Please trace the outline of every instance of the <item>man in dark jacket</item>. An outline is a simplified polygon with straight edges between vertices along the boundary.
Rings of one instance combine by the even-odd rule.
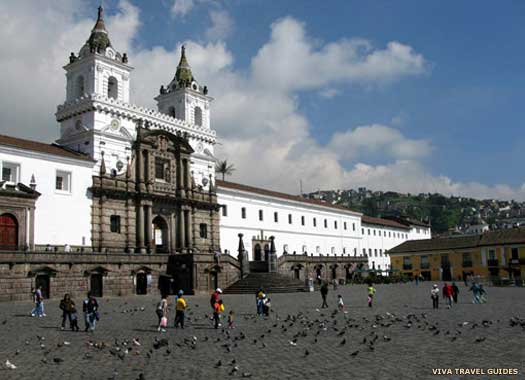
[[[320,288],[320,290],[323,302],[322,304],[322,308],[328,307],[328,305],[326,299],[328,292],[328,284],[325,282],[323,282]]]
[[[99,318],[98,307],[98,303],[96,299],[92,296],[91,292],[88,292],[87,297],[83,302],[83,309],[86,327],[85,325],[85,331],[91,330],[92,332],[95,330],[96,322]]]

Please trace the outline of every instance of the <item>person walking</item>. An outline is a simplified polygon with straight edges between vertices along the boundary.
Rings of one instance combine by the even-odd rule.
[[[478,284],[475,282],[473,282],[471,288],[470,286],[470,291],[471,289],[473,295],[472,302],[474,304],[479,304],[480,302],[480,291],[479,293],[480,288]]]
[[[439,307],[439,294],[440,292],[437,284],[434,284],[431,290],[431,297],[432,301],[433,309],[438,309]]]
[[[370,282],[367,290],[368,292],[368,306],[371,307],[373,306],[373,299],[376,292],[376,289],[374,288],[372,283]]]
[[[99,320],[98,303],[94,296],[92,296],[91,292],[87,292],[87,297],[83,303],[83,309],[86,327],[85,325],[85,331],[89,331],[94,332],[96,326],[96,322]]]
[[[453,291],[452,286],[446,283],[445,282],[442,290],[443,294],[443,297],[447,305],[447,307],[449,310],[452,306],[452,295]]]
[[[263,300],[265,297],[265,293],[264,293],[262,288],[258,288],[260,289],[256,292],[256,305],[257,315],[262,316],[264,312]]]
[[[62,317],[61,330],[65,329],[66,322],[66,318],[69,322],[69,325],[72,330],[74,330],[73,322],[72,317],[72,312],[76,312],[75,305],[74,301],[73,301],[68,293],[66,293],[63,298],[60,302],[59,307],[62,311]]]
[[[178,296],[178,297],[176,305],[175,328],[177,328],[180,324],[180,326],[183,330],[184,328],[185,310],[186,310],[187,306],[187,304],[183,296],[183,291],[179,289]]]
[[[321,284],[320,291],[322,298],[323,303],[321,308],[328,308],[327,300],[327,296],[329,289],[328,290],[328,285],[326,281],[325,281]]]
[[[157,305],[156,312],[156,314],[158,318],[158,326],[157,331],[162,332],[166,332],[165,328],[167,327],[168,302],[167,295],[163,294],[162,293],[161,298],[161,299]]]
[[[270,298],[265,295],[262,301],[263,309],[263,314],[268,317],[271,309],[271,302]]]
[[[235,328],[234,323],[235,316],[234,315],[234,311],[232,310],[230,310],[228,314],[228,327],[229,329],[233,329]]]
[[[453,282],[452,285],[452,295],[454,303],[457,304],[458,300],[459,289],[455,282]]]
[[[214,305],[213,319],[214,323],[214,329],[218,329],[218,328],[220,325],[220,317],[223,310],[224,312],[224,306],[223,301],[219,299]]]
[[[479,284],[479,288],[478,292],[479,296],[479,303],[486,303],[487,301],[487,293],[485,289],[482,284]]]
[[[45,317],[46,315],[44,312],[44,304],[42,292],[42,287],[38,286],[35,291],[34,294],[34,300],[35,306],[31,313],[31,316],[36,317],[34,316],[41,317]]]

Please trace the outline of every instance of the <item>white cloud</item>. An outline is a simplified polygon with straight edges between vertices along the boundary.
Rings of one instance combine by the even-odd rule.
[[[216,150],[218,157],[230,159],[237,168],[233,179],[270,188],[297,193],[300,178],[307,190],[365,186],[375,189],[388,189],[407,192],[437,192],[474,196],[525,199],[525,184],[518,189],[504,185],[486,186],[481,184],[456,182],[447,177],[431,175],[420,160],[433,150],[430,141],[412,139],[391,126],[369,125],[335,133],[328,145],[321,145],[311,136],[309,121],[300,111],[296,94],[300,91],[323,92],[350,84],[369,87],[380,86],[426,72],[428,66],[423,56],[404,44],[392,42],[381,48],[375,48],[367,40],[345,39],[320,45],[307,35],[304,24],[292,18],[277,20],[271,27],[271,37],[257,52],[248,68],[241,70],[233,69],[234,56],[219,38],[204,44],[186,41],[188,57],[196,78],[209,86],[211,96],[216,97],[212,107],[212,123],[221,138]],[[65,77],[62,69],[71,50],[77,52],[88,37],[94,22],[94,10],[85,8],[80,0],[62,1],[60,6],[35,1],[0,3],[0,42],[4,52],[0,57],[0,71],[10,74],[0,76],[0,120],[3,133],[50,141],[57,137],[58,128],[53,115],[57,105],[65,99]],[[131,79],[133,102],[154,107],[153,99],[161,84],[167,84],[174,75],[180,55],[180,44],[172,50],[161,47],[142,48],[133,44],[140,25],[140,10],[126,1],[121,1],[115,15],[106,18],[111,39],[116,49],[129,52],[130,64],[136,68]],[[360,158],[379,154],[389,163],[382,165],[368,165]]]
[[[226,10],[210,10],[209,15],[211,24],[209,28],[205,31],[205,35],[208,40],[212,41],[221,40],[225,40],[232,33],[234,21]]]
[[[415,140],[406,138],[401,132],[396,129],[382,125],[375,124],[368,126],[360,126],[352,130],[334,133],[328,146],[330,150],[337,153],[341,160],[352,161],[363,156],[369,154],[386,156],[395,159],[418,159],[426,156],[431,152],[432,148],[430,142],[426,140]]]
[[[319,94],[321,97],[329,99],[334,97],[340,94],[340,92],[338,89],[334,88],[326,88],[319,91]]]
[[[174,0],[173,4],[171,8],[171,12],[173,16],[179,16],[183,17],[187,15],[193,8],[195,5],[195,1],[193,0]]]

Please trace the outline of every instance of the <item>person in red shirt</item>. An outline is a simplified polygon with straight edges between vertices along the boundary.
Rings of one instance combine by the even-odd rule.
[[[449,309],[452,307],[453,294],[453,290],[452,286],[446,283],[445,283],[443,287],[443,297]]]

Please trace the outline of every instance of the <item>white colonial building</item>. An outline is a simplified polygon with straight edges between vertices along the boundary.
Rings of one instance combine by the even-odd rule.
[[[269,236],[274,236],[278,256],[285,254],[299,254],[333,256],[338,255],[368,257],[369,269],[390,270],[390,260],[387,251],[409,239],[427,239],[431,237],[430,227],[422,223],[368,217],[347,208],[297,196],[240,184],[217,180],[217,198],[222,207],[220,226],[221,249],[234,253],[238,248],[239,239],[238,234],[242,233],[245,247],[251,260],[259,260],[270,247]]]
[[[136,236],[141,238],[145,228],[146,247],[156,238],[158,227],[161,241],[169,236],[173,248],[178,234],[184,235],[184,249],[191,251],[190,243],[200,239],[213,239],[214,234],[220,235],[220,249],[236,255],[240,234],[244,235],[244,244],[252,260],[261,259],[270,248],[270,236],[274,236],[277,254],[368,257],[368,267],[383,270],[391,268],[388,250],[407,240],[430,238],[430,227],[424,224],[368,217],[344,207],[282,193],[224,181],[216,181],[214,149],[217,134],[211,127],[210,108],[211,98],[206,87],[199,85],[193,76],[184,48],[173,80],[161,88],[156,98],[158,109],[154,110],[135,105],[130,98],[130,85],[133,68],[129,65],[127,55],[119,53],[111,44],[100,7],[97,21],[89,38],[76,55],[72,52],[66,67],[66,100],[57,108],[56,117],[60,127],[60,137],[55,144],[46,144],[0,135],[0,165],[2,176],[0,189],[6,201],[0,204],[0,237],[10,236],[8,241],[0,241],[0,247],[32,249],[36,246],[72,246],[94,249],[102,246],[102,235],[121,234],[120,221],[126,219],[129,226],[141,217]],[[128,204],[114,210],[104,209],[103,203],[110,193],[116,198],[120,185],[129,182],[132,164],[139,171],[155,171],[141,174],[147,178],[142,190],[154,186],[166,192],[170,184],[187,195],[185,209],[164,219],[159,217],[167,208],[154,205],[152,199],[146,197],[137,207],[137,216],[130,216]],[[177,159],[177,165],[150,157],[156,144],[144,151],[136,146],[138,130],[166,132],[190,145],[191,158]],[[217,193],[217,202],[221,207],[219,233],[213,230],[216,219],[202,217],[196,222],[192,209],[211,200],[213,190]],[[136,234],[128,232],[117,241],[127,246]],[[11,195],[23,201],[18,210],[13,211]],[[111,227],[94,220],[93,210],[97,210],[100,221],[111,220]],[[100,205],[93,206],[93,188],[97,191]],[[174,180],[171,171],[176,166],[180,177]],[[165,240],[151,244],[169,248]],[[152,219],[161,218],[162,227]]]

